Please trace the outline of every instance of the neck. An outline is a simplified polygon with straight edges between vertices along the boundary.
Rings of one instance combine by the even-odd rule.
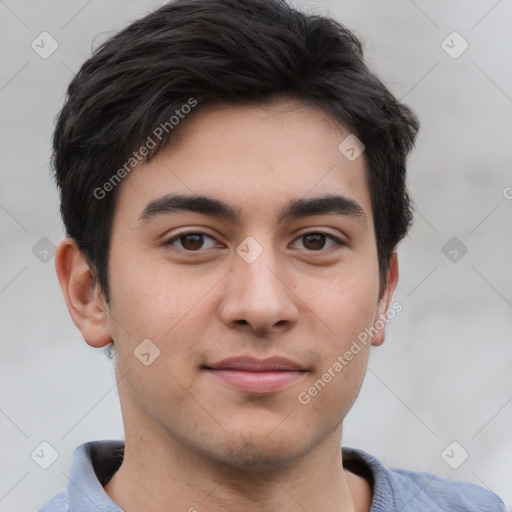
[[[339,432],[327,439],[312,452],[294,463],[285,467],[262,470],[233,468],[211,460],[206,460],[183,445],[168,439],[164,442],[156,436],[126,434],[125,453],[122,465],[105,488],[108,495],[126,512],[134,512],[142,509],[148,512],[174,512],[186,510],[190,512],[228,512],[242,509],[248,512],[273,512],[280,509],[289,512],[302,512],[307,509],[319,512],[368,512],[371,501],[371,491],[365,480],[343,469],[340,446],[341,428]]]

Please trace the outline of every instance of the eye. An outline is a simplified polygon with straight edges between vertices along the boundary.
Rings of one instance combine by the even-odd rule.
[[[309,232],[301,235],[295,242],[303,240],[303,247],[311,251],[318,251],[326,248],[326,240],[331,242],[330,248],[337,246],[342,246],[346,245],[345,243],[333,235],[327,233],[319,232]]]
[[[163,243],[169,245],[181,250],[189,252],[200,252],[201,249],[206,250],[217,246],[216,240],[211,236],[205,233],[197,231],[184,232],[180,233]],[[346,245],[343,241],[331,234],[320,232],[310,232],[303,234],[296,239],[295,244],[299,241],[302,241],[302,247],[298,248],[316,252],[338,246],[342,246]],[[205,242],[210,240],[209,244]]]
[[[208,249],[216,246],[216,242],[214,238],[209,235],[205,233],[199,232],[187,232],[183,233],[180,233],[165,242],[165,245],[170,245],[182,250],[189,251],[197,251],[201,249]],[[208,247],[205,247],[205,239],[209,239],[212,241]],[[179,243],[180,246],[177,246],[176,243]]]

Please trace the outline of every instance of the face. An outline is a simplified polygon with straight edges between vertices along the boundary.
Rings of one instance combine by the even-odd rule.
[[[341,432],[342,421],[357,396],[365,372],[370,345],[358,342],[358,352],[352,343],[386,311],[395,278],[380,297],[378,260],[369,192],[365,178],[364,155],[351,162],[337,148],[349,133],[320,111],[292,100],[265,106],[224,107],[199,114],[180,126],[178,141],[148,164],[138,166],[121,185],[115,212],[109,266],[110,308],[109,327],[118,355],[119,390],[127,432],[147,432],[215,461],[235,467],[248,466],[275,467],[287,465]],[[373,338],[374,345],[382,341],[382,332]]]

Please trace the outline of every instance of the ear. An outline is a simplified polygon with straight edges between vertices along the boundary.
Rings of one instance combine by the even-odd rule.
[[[69,312],[74,323],[81,332],[84,339],[90,346],[99,348],[108,345],[112,340],[108,319],[108,306],[93,273],[90,268],[85,257],[78,248],[75,241],[71,238],[67,238],[60,243],[55,256],[55,266],[60,284]]]
[[[393,294],[398,282],[399,273],[398,266],[398,257],[395,249],[391,256],[387,274],[387,284],[385,289],[381,293],[377,307],[376,316],[374,324],[374,328],[378,331],[372,340],[372,346],[379,346],[384,342],[385,336],[385,326],[388,320],[386,314],[389,308]]]

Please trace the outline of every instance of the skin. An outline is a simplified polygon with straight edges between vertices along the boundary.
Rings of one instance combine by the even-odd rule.
[[[61,242],[56,257],[57,274],[72,318],[88,344],[99,348],[113,341],[118,355],[116,368],[126,439],[124,463],[104,489],[126,512],[196,510],[203,512],[241,510],[262,512],[315,510],[320,512],[369,511],[372,493],[368,482],[344,469],[340,454],[343,421],[362,385],[370,349],[370,342],[305,406],[297,400],[298,393],[308,390],[365,329],[372,326],[388,308],[399,276],[395,253],[390,262],[387,287],[380,291],[377,253],[369,192],[365,176],[364,155],[350,162],[337,148],[349,132],[320,110],[291,99],[281,99],[269,105],[217,107],[190,117],[178,127],[176,142],[147,164],[140,165],[121,183],[114,218],[109,267],[109,306],[72,239]],[[262,359],[276,354],[297,361],[307,369],[289,388],[262,396],[238,390],[202,369],[202,365],[242,354]],[[181,211],[158,216],[144,223],[138,219],[148,203],[168,193],[199,194],[222,200],[241,210],[238,223],[197,212]],[[312,197],[326,193],[343,195],[358,203],[365,218],[330,213],[277,222],[277,212],[291,199]],[[250,235],[264,250],[253,263],[248,263],[235,252],[238,245]],[[133,353],[142,340],[150,338],[161,354],[147,367]],[[208,234],[200,243],[181,238],[165,246],[165,242],[186,230]],[[312,240],[303,236],[306,231],[336,236],[345,243],[337,246],[329,237]],[[384,342],[383,329],[371,340],[374,346]]]

